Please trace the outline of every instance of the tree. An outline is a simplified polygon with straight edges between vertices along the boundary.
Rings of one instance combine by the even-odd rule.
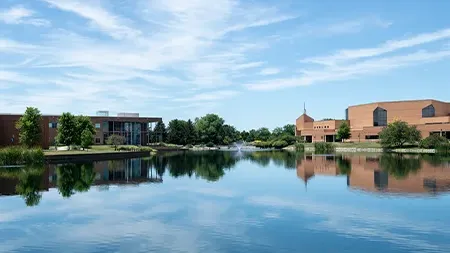
[[[84,130],[86,130],[90,132],[92,137],[93,136],[94,136],[96,132],[95,128],[92,122],[90,117],[81,115],[75,117],[76,123],[76,124],[75,145],[82,145],[82,134]]]
[[[175,119],[171,121],[170,121],[167,128],[167,142],[172,144],[176,144],[183,145],[187,144],[187,134],[185,130],[186,130],[187,122],[182,120]]]
[[[161,139],[156,139],[155,143],[156,142],[166,142],[167,138],[167,133],[166,128],[164,122],[160,121],[155,125],[155,129],[154,127],[153,132],[156,136],[154,136]]]
[[[186,144],[195,144],[197,140],[197,133],[193,122],[189,119],[186,123],[185,127],[185,131],[186,141],[185,139]]]
[[[290,135],[295,136],[295,132],[296,126],[293,124],[288,124],[283,127],[283,131],[285,134],[289,134]]]
[[[116,151],[119,145],[123,145],[125,142],[125,137],[118,135],[113,134],[108,137],[106,143],[109,145],[113,146]]]
[[[337,134],[337,139],[339,139],[343,141],[349,139],[351,137],[351,133],[349,124],[346,122],[342,122],[340,126],[339,127]]]
[[[16,124],[16,129],[19,130],[19,139],[20,143],[28,147],[32,147],[38,145],[41,139],[41,125],[42,117],[40,111],[36,108],[31,107],[27,107],[27,108],[23,116],[19,120]]]
[[[81,138],[81,147],[85,149],[89,148],[92,144],[93,146],[93,135],[91,131],[87,129],[85,129],[82,131]]]
[[[402,148],[406,144],[414,145],[421,140],[421,134],[419,130],[414,126],[409,126],[406,122],[402,121],[395,121],[395,122],[388,124],[388,126],[381,131],[379,135],[381,141],[381,145],[386,148],[398,147]]]
[[[271,134],[268,128],[262,127],[264,128],[259,128],[256,132],[256,136],[255,136],[257,140],[266,141],[271,137]]]
[[[222,118],[215,114],[207,114],[207,115],[199,119],[197,118],[195,121],[195,128],[198,134],[199,139],[203,144],[211,142],[215,144],[219,144],[223,141],[223,137],[219,134],[222,133],[222,128],[224,124],[224,120]]]
[[[75,116],[70,113],[63,113],[59,119],[58,122],[58,132],[57,137],[58,143],[60,143],[68,146],[70,150],[70,145],[74,144],[77,140],[77,124]]]
[[[283,128],[279,127],[277,127],[272,131],[272,135],[277,136],[275,137],[281,136],[284,132]]]

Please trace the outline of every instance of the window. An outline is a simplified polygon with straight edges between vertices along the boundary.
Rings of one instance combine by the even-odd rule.
[[[422,116],[423,118],[430,117],[435,117],[435,109],[433,105],[430,105],[422,109]]]
[[[385,109],[378,107],[374,110],[373,114],[373,118],[374,122],[373,121],[373,126],[387,126],[387,112]]]
[[[100,138],[95,138],[95,142],[96,144],[100,144],[101,142]]]
[[[57,128],[57,123],[53,122],[50,122],[49,124],[49,128]]]
[[[348,120],[348,107],[345,111],[345,119]]]
[[[96,129],[100,129],[101,125],[100,123],[96,123],[95,126]]]

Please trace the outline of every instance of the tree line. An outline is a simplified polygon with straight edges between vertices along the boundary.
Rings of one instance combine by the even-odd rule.
[[[93,144],[93,139],[96,132],[90,117],[81,115],[77,116],[73,115],[70,113],[64,113],[58,118],[57,129],[57,135],[54,144],[63,144],[69,146],[76,145],[87,148]],[[16,124],[16,128],[19,132],[19,143],[29,148],[39,146],[41,140],[42,130],[41,126],[42,122],[42,115],[38,108],[31,107],[27,107],[26,111]]]
[[[235,127],[225,123],[225,120],[216,114],[208,114],[200,118],[197,118],[193,121],[176,119],[169,121],[166,127],[165,122],[158,122],[153,130],[153,137],[152,142],[158,142],[158,140],[167,143],[181,145],[204,145],[208,146],[221,145],[229,145],[236,142],[254,142],[254,144],[262,146],[264,145],[276,147],[282,147],[294,144],[296,140],[295,135],[295,125],[291,124],[276,128],[271,131],[267,128],[263,127],[258,129],[253,129],[249,131],[238,131]]]

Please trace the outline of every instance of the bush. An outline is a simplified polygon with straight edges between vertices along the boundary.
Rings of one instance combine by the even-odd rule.
[[[9,148],[0,149],[0,166],[19,165],[23,165],[42,164],[44,161],[44,154],[42,149],[31,149],[20,147],[11,147]]]
[[[184,147],[188,148],[192,148],[195,147],[191,144],[189,144]]]
[[[443,143],[439,144],[436,148],[437,153],[441,155],[450,155],[450,144],[448,141],[447,143]]]
[[[275,149],[280,149],[288,146],[289,145],[288,142],[287,142],[283,140],[277,140],[272,143],[272,147],[277,148]]]
[[[314,143],[315,153],[319,153],[323,154],[328,153],[333,153],[335,151],[335,147],[332,143],[322,142],[316,142]]]
[[[268,148],[272,147],[272,144],[270,142],[264,141],[254,141],[253,144],[255,147],[260,148]]]
[[[295,150],[298,152],[304,152],[305,150],[305,145],[302,143],[296,143],[295,146]]]
[[[209,141],[206,145],[206,147],[210,147],[210,148],[215,146],[214,143],[210,142]]]
[[[419,146],[422,148],[429,149],[433,149],[437,148],[443,144],[447,144],[449,141],[444,137],[434,134],[433,134],[428,137],[420,141],[420,142]]]

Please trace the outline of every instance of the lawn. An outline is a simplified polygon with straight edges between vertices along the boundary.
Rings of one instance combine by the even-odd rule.
[[[381,148],[381,144],[380,143],[372,142],[365,142],[347,143],[337,142],[332,144],[339,148]],[[314,147],[314,143],[307,143],[306,142],[305,147],[309,148],[313,148]]]
[[[82,154],[103,153],[109,153],[122,152],[120,151],[116,151],[115,152],[114,147],[107,145],[92,145],[90,149],[86,150],[73,150],[75,149],[69,150],[55,150],[55,148],[51,146],[49,150],[44,150],[44,154],[47,155],[54,155],[75,154]],[[133,148],[139,149],[139,147],[131,145],[122,145],[118,147],[122,147]]]

